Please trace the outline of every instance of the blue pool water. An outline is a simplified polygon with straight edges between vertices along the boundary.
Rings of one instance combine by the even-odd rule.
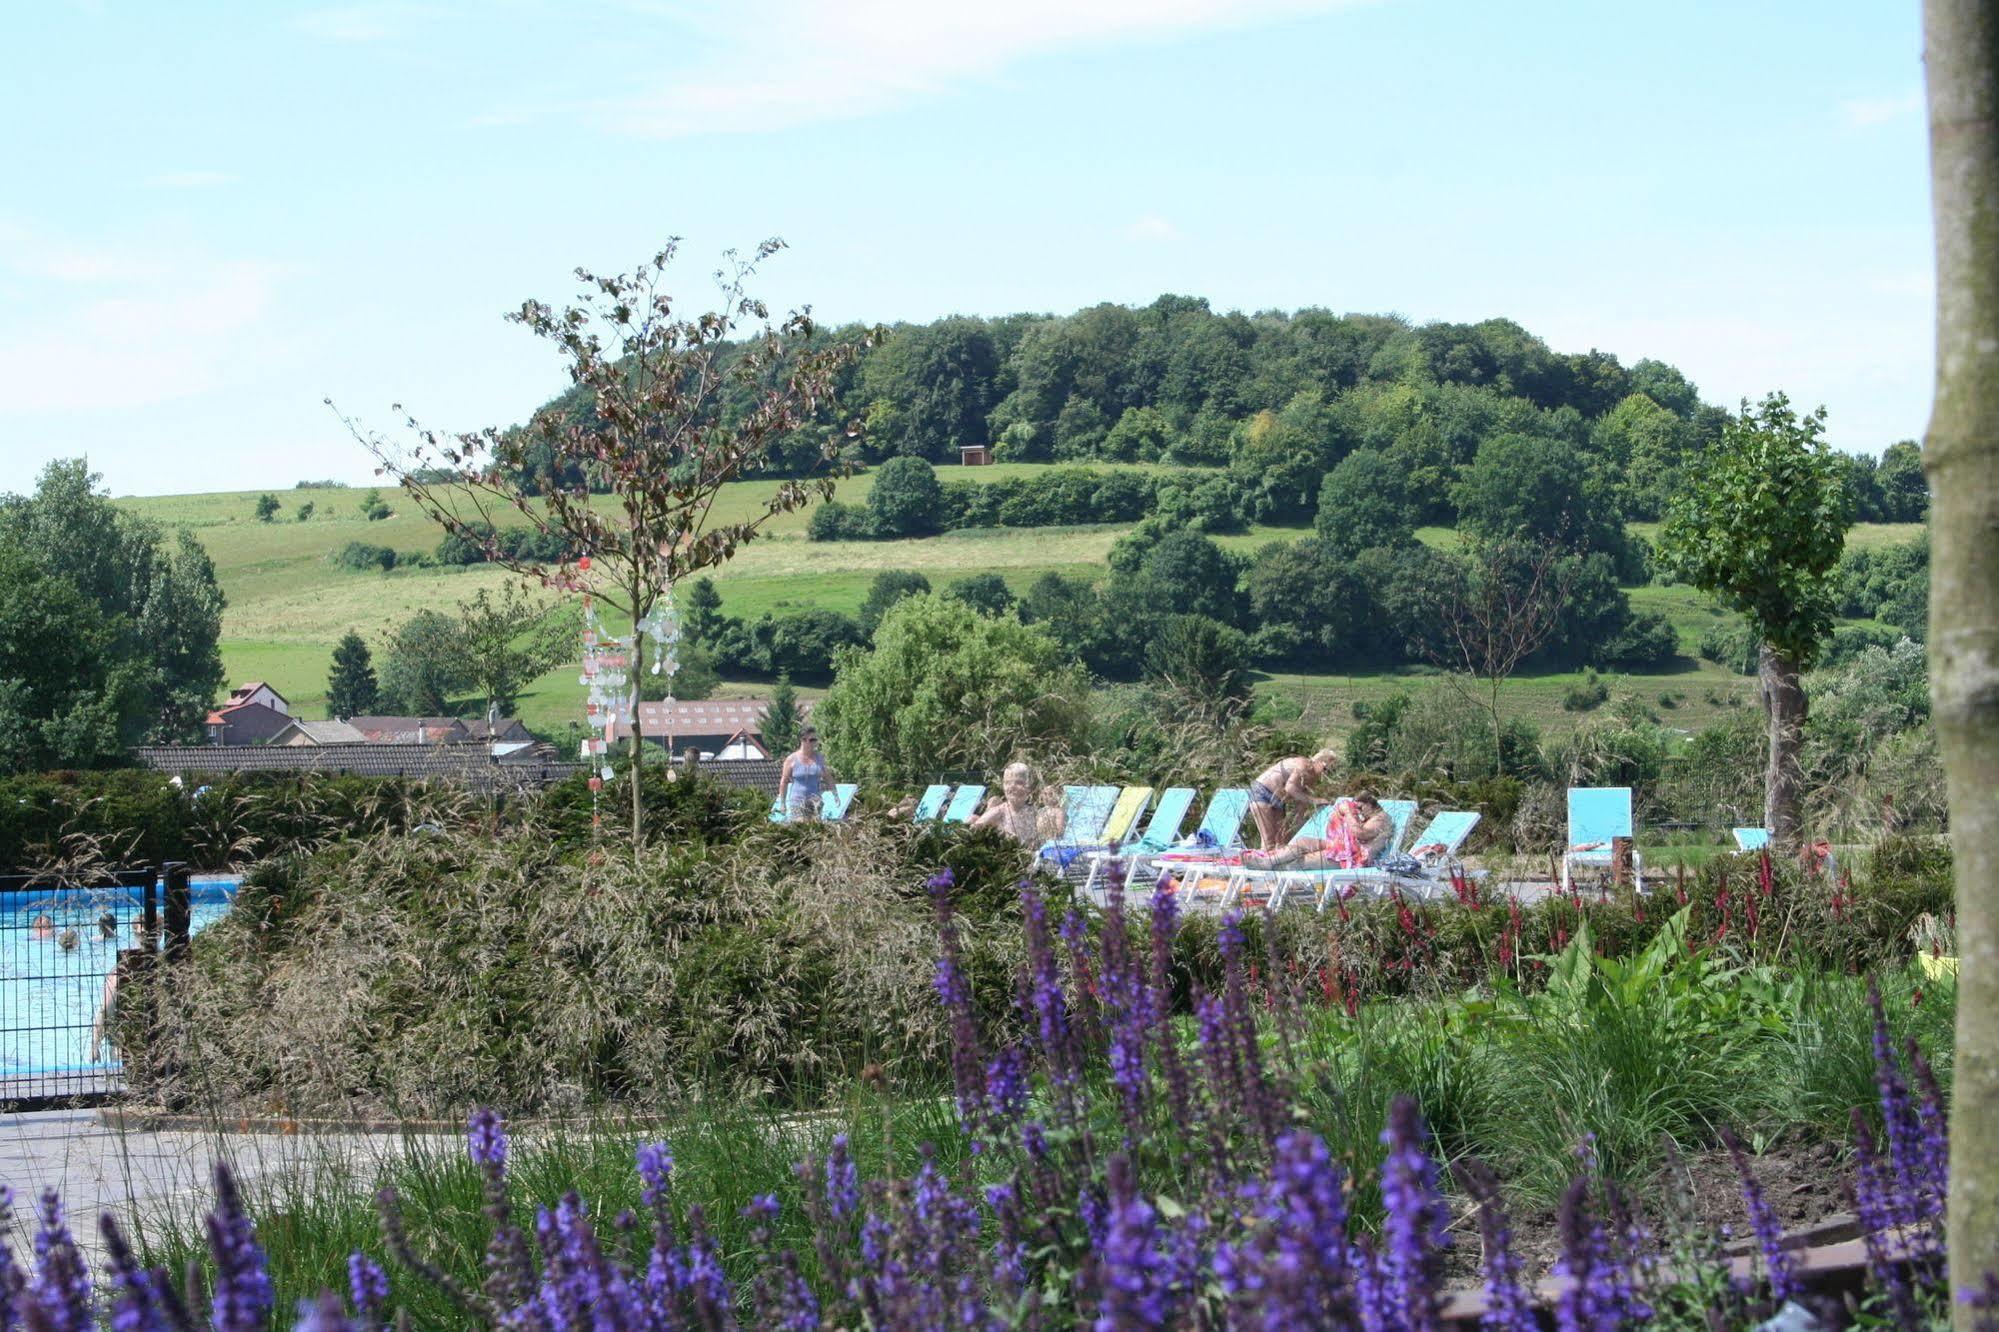
[[[142,910],[139,889],[115,888],[53,891],[35,889],[0,892],[0,1078],[83,1072],[115,1072],[121,1065],[116,1051],[93,1032],[118,950],[136,947]],[[232,878],[205,878],[192,881],[191,929],[196,934],[226,913],[238,882]],[[48,916],[51,934],[39,937],[32,926],[40,916]],[[65,950],[59,941],[66,931],[74,931],[77,946]],[[113,939],[103,937],[106,918],[115,926]]]

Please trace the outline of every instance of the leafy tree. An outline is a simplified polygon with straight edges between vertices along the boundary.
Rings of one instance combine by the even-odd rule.
[[[1203,615],[1183,614],[1167,616],[1150,635],[1145,667],[1147,678],[1154,684],[1208,712],[1223,715],[1239,713],[1250,699],[1249,640],[1241,631]]]
[[[259,496],[255,504],[255,514],[259,521],[267,523],[272,522],[280,510],[281,504],[274,495],[266,493]]]
[[[458,625],[453,618],[435,610],[420,610],[393,629],[384,648],[378,703],[398,715],[443,716],[451,713],[451,697],[471,684],[464,661]]]
[[[1211,540],[1198,532],[1183,530],[1168,533],[1146,554],[1140,575],[1149,589],[1151,603],[1162,611],[1201,615],[1226,624],[1235,621],[1240,615],[1237,587],[1240,573],[1234,560]]]
[[[1931,495],[1924,475],[1922,450],[1918,442],[1905,440],[1889,445],[1881,457],[1875,476],[1881,494],[1882,520],[1889,522],[1919,522],[1927,519]]]
[[[1002,367],[999,347],[984,320],[951,317],[931,324],[898,327],[867,360],[860,374],[860,392],[871,400],[867,436],[871,456],[906,455],[919,458],[952,459],[959,445],[986,440],[986,417],[998,401]],[[875,406],[889,409],[877,418]]]
[[[219,646],[225,602],[210,557],[192,534],[184,529],[176,533],[172,553],[156,547],[148,572],[148,583],[137,615],[138,649],[149,665],[150,720],[146,735],[154,742],[187,743],[202,737],[205,718],[226,677]]]
[[[1366,549],[1413,543],[1416,512],[1408,497],[1403,472],[1388,455],[1377,449],[1361,448],[1345,457],[1327,474],[1320,490],[1314,525],[1320,540],[1335,555],[1350,557]]]
[[[110,767],[122,761],[124,748],[138,741],[149,723],[148,667],[133,650],[131,626],[123,617],[108,614],[66,579],[44,572],[35,557],[0,532],[0,771]]]
[[[298,508],[296,514],[296,520],[301,523],[309,521],[315,511],[315,503],[311,501],[304,501]]]
[[[371,489],[360,503],[360,511],[363,517],[370,521],[382,520],[391,516],[392,510],[380,495],[379,490]]]
[[[779,673],[760,727],[760,734],[765,751],[773,757],[785,756],[796,748],[802,727],[802,722],[796,692],[787,673]]]
[[[134,661],[134,672],[117,674],[120,689],[140,687],[147,721],[142,737],[156,743],[193,743],[202,737],[202,722],[224,678],[219,646],[223,598],[210,561],[198,542],[182,531],[170,544],[156,525],[119,510],[97,489],[98,479],[81,459],[53,461],[43,470],[33,495],[0,497],[0,540],[15,546],[40,572],[70,585],[98,610],[97,622],[113,628],[99,639],[101,649],[114,654],[107,668]]]
[[[522,688],[556,665],[576,659],[576,617],[559,604],[535,601],[507,582],[496,599],[483,588],[470,600],[457,603],[457,634],[463,679],[483,697],[487,715],[512,713]]]
[[[815,724],[841,771],[872,781],[912,781],[944,771],[997,771],[1017,753],[1056,750],[1071,744],[1088,723],[1087,685],[1045,631],[1007,618],[988,618],[949,598],[917,597],[895,606],[878,627],[871,650],[849,649],[839,654],[834,685],[815,710]]]
[[[1340,558],[1323,541],[1272,543],[1259,550],[1244,577],[1244,597],[1249,611],[1247,623],[1257,626],[1258,659],[1321,673],[1339,672],[1366,656],[1369,644],[1378,645],[1377,611],[1366,581],[1353,563]],[[1392,645],[1399,657],[1401,644]]]
[[[1100,448],[1102,457],[1113,461],[1150,462],[1159,460],[1171,447],[1172,429],[1164,414],[1151,405],[1127,408],[1107,434]]]
[[[883,570],[875,575],[857,615],[862,636],[871,636],[890,608],[905,598],[928,594],[932,589],[928,579],[919,572],[904,570]]]
[[[1687,487],[1672,501],[1661,537],[1660,557],[1667,570],[1745,615],[1760,638],[1759,685],[1769,722],[1765,825],[1779,844],[1793,845],[1800,835],[1798,745],[1808,706],[1800,678],[1831,631],[1835,605],[1835,574],[1852,511],[1842,463],[1822,442],[1824,409],[1799,416],[1782,393],[1772,393],[1756,406],[1747,402]]]
[[[328,710],[330,718],[343,719],[373,714],[377,704],[378,686],[369,649],[358,632],[349,630],[334,648],[328,684]]]
[[[940,511],[941,491],[933,465],[919,457],[895,457],[880,466],[875,475],[868,501],[869,510],[884,536],[914,536],[936,531]]]
[[[559,559],[501,553],[498,562],[547,586],[591,593],[611,613],[633,624],[643,623],[667,589],[728,560],[777,516],[832,496],[838,477],[851,471],[840,432],[820,426],[843,371],[876,335],[865,331],[856,341],[820,339],[810,315],[797,312],[777,322],[748,288],[759,264],[783,248],[770,239],[745,261],[731,254],[721,279],[723,309],[689,317],[665,287],[675,242],[629,274],[577,273],[586,294],[562,311],[538,301],[527,301],[513,318],[564,355],[576,402],[545,405],[523,428],[492,428],[449,436],[421,431],[412,449],[361,436],[419,507],[448,531],[465,532],[511,508],[536,531],[559,538]],[[777,448],[799,432],[823,429],[820,476],[780,480],[747,515],[716,522],[715,501],[724,486],[769,465]],[[643,837],[642,783],[632,783],[632,837],[635,847]],[[647,639],[641,634],[633,644],[633,676],[646,674]],[[613,498],[602,505],[575,480],[587,475]],[[642,739],[633,726],[630,756],[635,767],[643,763]]]
[[[1563,549],[1621,554],[1625,547],[1622,517],[1601,472],[1571,445],[1558,439],[1522,434],[1506,434],[1484,442],[1453,493],[1464,530],[1493,540],[1551,543]]]
[[[1005,615],[1014,608],[1016,599],[1002,576],[996,573],[985,572],[971,575],[953,582],[942,594],[962,602],[983,614],[995,616]]]

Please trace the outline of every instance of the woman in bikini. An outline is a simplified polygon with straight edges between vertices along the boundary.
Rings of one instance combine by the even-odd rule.
[[[1042,810],[1034,804],[1034,773],[1026,763],[1017,762],[1008,766],[1003,773],[1001,798],[992,802],[972,823],[974,828],[995,828],[1025,845],[1038,847],[1044,839],[1041,834]]]
[[[1353,798],[1337,800],[1325,838],[1299,838],[1274,851],[1246,853],[1243,864],[1252,868],[1349,869],[1376,864],[1394,841],[1394,821],[1372,793],[1363,792]]]
[[[1322,779],[1335,759],[1332,750],[1321,750],[1310,757],[1292,757],[1279,760],[1266,769],[1249,787],[1249,809],[1257,828],[1261,851],[1271,853],[1282,845],[1287,835],[1286,816],[1294,806],[1305,810],[1328,802],[1312,788]]]

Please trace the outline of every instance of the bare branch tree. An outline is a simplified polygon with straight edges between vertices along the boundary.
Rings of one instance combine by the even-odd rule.
[[[1501,686],[1517,668],[1548,642],[1559,626],[1573,580],[1572,565],[1554,543],[1517,538],[1477,539],[1452,566],[1452,572],[1434,593],[1427,624],[1415,639],[1424,655],[1447,672],[1447,680],[1467,699],[1488,712],[1492,724],[1495,776],[1503,772]],[[1484,683],[1483,697],[1470,686],[1474,678]]]
[[[558,348],[584,401],[581,411],[550,403],[519,428],[441,434],[405,414],[406,441],[391,441],[342,419],[423,512],[450,532],[483,548],[488,559],[553,589],[585,594],[636,627],[680,580],[723,564],[775,518],[833,494],[836,480],[854,470],[844,445],[859,426],[831,427],[838,372],[880,335],[873,329],[852,342],[827,343],[806,308],[776,320],[748,288],[760,264],[784,247],[780,240],[765,240],[747,260],[730,251],[719,273],[720,309],[683,316],[665,284],[678,238],[628,275],[575,271],[584,290],[562,309],[531,299],[509,318]],[[717,522],[715,505],[726,484],[760,473],[778,442],[796,431],[826,429],[815,475],[783,478],[742,517]],[[632,833],[635,846],[643,835],[642,744],[634,699],[645,668],[646,638],[634,631],[631,666]],[[557,538],[564,555],[554,561],[509,553],[494,536],[502,517]]]

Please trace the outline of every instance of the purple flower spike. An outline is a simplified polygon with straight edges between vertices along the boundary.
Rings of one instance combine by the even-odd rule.
[[[349,1264],[350,1295],[355,1309],[365,1318],[376,1317],[386,1305],[390,1295],[389,1281],[384,1270],[364,1253],[356,1249],[350,1256]]]
[[[948,866],[941,869],[926,880],[926,888],[932,892],[946,892],[955,886],[955,877],[953,872]]]
[[[1381,1137],[1390,1150],[1381,1170],[1381,1191],[1386,1212],[1383,1259],[1393,1307],[1408,1328],[1423,1329],[1438,1327],[1442,1248],[1447,1242],[1448,1211],[1438,1187],[1436,1166],[1428,1151],[1428,1132],[1414,1098],[1398,1095],[1391,1104],[1389,1122]]]
[[[469,1118],[467,1140],[469,1156],[473,1163],[484,1171],[501,1172],[505,1169],[509,1146],[502,1118],[490,1108],[482,1107],[473,1111]]]
[[[1095,1332],[1121,1332],[1125,1329],[1166,1327],[1171,1311],[1167,1263],[1161,1252],[1156,1210],[1137,1193],[1129,1160],[1120,1153],[1109,1160],[1108,1171],[1111,1197],[1106,1237],[1098,1256],[1100,1303]]]
[[[849,1152],[849,1141],[845,1134],[835,1135],[825,1166],[825,1194],[828,1211],[834,1220],[844,1220],[858,1209],[860,1194],[856,1167]]]
[[[1483,1162],[1467,1161],[1456,1167],[1457,1179],[1478,1204],[1487,1308],[1480,1325],[1489,1332],[1538,1332],[1538,1324],[1530,1298],[1520,1282],[1521,1263],[1512,1246],[1512,1223],[1502,1200],[1497,1178]]]
[[[265,1255],[257,1243],[253,1224],[244,1209],[231,1170],[219,1161],[214,1169],[217,1204],[206,1224],[216,1272],[214,1293],[211,1302],[211,1325],[215,1332],[262,1332],[275,1302],[275,1292],[267,1272]]]
[[[1781,1223],[1766,1198],[1739,1139],[1733,1132],[1724,1128],[1722,1135],[1740,1180],[1740,1188],[1752,1231],[1757,1238],[1772,1296],[1779,1302],[1789,1300],[1799,1293],[1795,1254],[1783,1247]]]
[[[66,1224],[59,1195],[51,1188],[42,1194],[39,1211],[40,1225],[33,1242],[37,1261],[35,1281],[28,1291],[28,1309],[41,1316],[30,1325],[45,1326],[52,1332],[89,1332],[95,1326],[91,1303],[91,1283],[88,1269]]]
[[[664,1205],[669,1193],[671,1173],[675,1165],[669,1145],[664,1142],[640,1144],[636,1151],[636,1165],[642,1184],[642,1201],[648,1209],[657,1210]]]

